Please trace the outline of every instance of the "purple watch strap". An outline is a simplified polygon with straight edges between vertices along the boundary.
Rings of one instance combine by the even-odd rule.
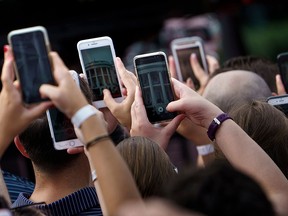
[[[227,113],[223,113],[221,114],[215,118],[213,120],[209,126],[207,133],[207,134],[210,139],[210,140],[214,141],[216,132],[221,124],[226,120],[228,119],[232,119]]]

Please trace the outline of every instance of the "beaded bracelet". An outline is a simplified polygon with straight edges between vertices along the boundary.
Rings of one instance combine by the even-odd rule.
[[[210,125],[208,129],[207,134],[210,139],[210,140],[214,141],[215,139],[215,135],[220,125],[225,121],[229,119],[233,119],[226,113],[223,113],[221,114],[215,118],[213,120]]]
[[[103,141],[104,140],[111,139],[110,135],[106,134],[105,135],[99,136],[88,142],[85,146],[88,151],[88,148],[99,142]]]

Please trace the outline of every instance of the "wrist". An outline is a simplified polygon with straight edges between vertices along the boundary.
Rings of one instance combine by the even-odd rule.
[[[223,113],[219,115],[213,119],[208,128],[207,133],[208,136],[211,141],[214,141],[215,139],[216,133],[220,127],[223,123],[225,121],[229,119],[233,119],[226,113]]]
[[[72,116],[71,121],[76,127],[80,128],[84,121],[85,121],[93,115],[96,115],[97,113],[97,109],[93,106],[89,104],[87,104],[76,111],[74,115]]]
[[[202,155],[202,156],[214,153],[214,145],[212,144],[208,144],[204,145],[198,146],[195,148],[197,149],[198,155]]]

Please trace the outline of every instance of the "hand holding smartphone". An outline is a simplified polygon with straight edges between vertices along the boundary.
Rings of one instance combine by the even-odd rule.
[[[65,114],[55,107],[54,107],[47,110],[46,113],[48,121],[50,131],[54,146],[55,150],[61,150],[69,148],[83,146],[83,144],[78,138],[75,132],[74,126],[71,121]],[[76,71],[70,70],[70,73],[76,83],[79,87],[80,88],[79,76]]]
[[[108,36],[98,37],[99,38],[86,39],[82,40],[77,43],[77,48],[81,65],[83,72],[87,79],[89,85],[93,93],[93,104],[98,108],[107,107],[103,99],[103,90],[108,88],[116,102],[121,102],[124,98],[122,94],[122,87],[120,83],[120,78],[119,74],[115,65],[115,60],[116,56],[112,39]]]
[[[190,77],[192,80],[197,91],[200,87],[200,83],[193,70],[190,61],[190,57],[192,53],[196,53],[197,59],[199,63],[205,72],[208,74],[208,64],[206,59],[206,55],[204,50],[203,43],[201,38],[196,36],[192,36],[194,37],[175,38],[171,43],[171,48],[173,57],[175,62],[177,75],[179,81],[184,82]]]
[[[174,94],[173,87],[172,89],[171,79],[168,67],[167,58],[165,53],[161,51],[155,52],[138,55],[135,56],[133,60],[136,74],[141,90],[144,104],[147,114],[149,121],[154,124],[170,120],[177,116],[177,112],[172,113],[167,111],[166,107],[169,103],[175,99]]]
[[[26,28],[14,30],[8,33],[7,38],[12,50],[14,57],[14,63],[17,78],[20,82],[23,100],[26,105],[43,101],[48,100],[47,98],[43,99],[39,93],[39,89],[42,84],[56,84],[52,72],[52,67],[50,63],[49,53],[50,49],[50,45],[48,36],[47,31],[43,26],[35,26]]]
[[[283,52],[285,53],[280,53],[277,57],[277,62],[280,73],[281,79],[283,83],[286,93],[288,93],[288,52]]]

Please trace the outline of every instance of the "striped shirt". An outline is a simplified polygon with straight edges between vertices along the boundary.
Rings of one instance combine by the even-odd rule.
[[[99,201],[94,187],[87,187],[79,190],[61,199],[49,204],[41,204],[37,205],[28,198],[32,195],[31,194],[25,193],[20,193],[16,201],[12,204],[12,208],[29,205],[32,205],[41,210],[45,212],[46,215],[53,216],[81,216],[85,215],[102,216],[102,213]]]
[[[31,181],[26,178],[11,173],[7,171],[2,170],[3,177],[9,193],[10,198],[12,203],[17,199],[18,195],[22,192],[28,193],[32,193],[34,189],[35,184]]]

